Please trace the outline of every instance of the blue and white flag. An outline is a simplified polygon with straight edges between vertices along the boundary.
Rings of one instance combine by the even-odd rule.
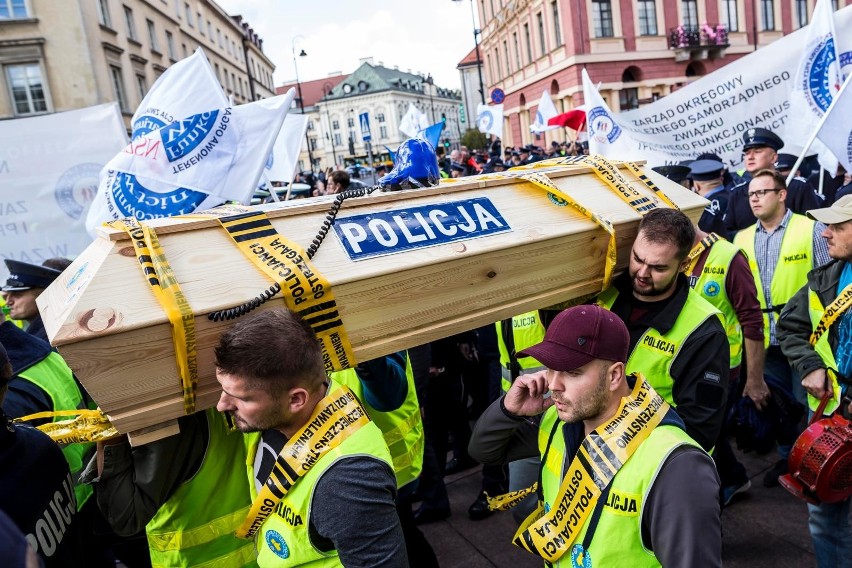
[[[548,120],[558,115],[557,111],[552,100],[549,92],[544,89],[537,108],[535,120],[530,126],[531,133],[539,133],[560,128],[559,126],[548,126]]]
[[[836,48],[834,18],[831,0],[817,0],[811,23],[807,28],[804,45],[790,95],[790,121],[785,134],[785,145],[796,153],[802,152],[805,141],[813,134],[813,130],[825,113],[842,84],[840,64]],[[811,150],[819,154],[820,163],[832,176],[837,171],[837,159],[817,141],[811,146]]]
[[[308,115],[288,113],[274,144],[273,149],[266,164],[264,173],[267,179],[271,181],[291,182],[293,179],[307,128],[308,120]]]
[[[416,137],[425,140],[432,145],[433,149],[437,149],[440,144],[440,137],[445,125],[446,124],[442,121],[421,130]]]
[[[817,134],[817,139],[832,153],[848,172],[852,172],[852,119],[852,89],[849,84],[852,80],[852,74],[846,78],[839,92],[835,94],[833,102],[826,113],[822,125]]]
[[[172,65],[161,75],[148,92],[134,114],[131,122],[132,138],[140,136],[186,117],[210,110],[231,106],[221,86],[202,49],[198,48],[192,55]]]
[[[215,109],[190,116],[136,138],[107,164],[101,173],[98,194],[87,219],[87,228],[91,232],[105,220],[134,217],[140,220],[183,214],[212,207],[226,201],[248,203],[256,187],[288,110],[295,96],[295,90],[291,89],[287,94],[239,106]]]
[[[479,103],[477,109],[477,115],[476,126],[479,131],[488,134],[492,134],[498,138],[502,138],[503,120],[503,104],[493,105],[487,105]]]
[[[425,113],[416,108],[413,103],[410,103],[407,111],[400,122],[399,129],[402,132],[409,138],[415,138],[419,132],[429,126],[428,119]]]
[[[587,109],[586,118],[590,154],[596,154],[621,160],[633,160],[644,159],[638,145],[627,131],[623,129],[595,86],[590,79],[585,67],[582,72],[584,103]]]

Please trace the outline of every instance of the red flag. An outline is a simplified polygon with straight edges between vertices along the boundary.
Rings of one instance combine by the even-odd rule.
[[[556,116],[548,120],[548,126],[560,126],[570,128],[578,131],[585,127],[586,115],[584,111],[580,109],[573,109],[565,113]]]

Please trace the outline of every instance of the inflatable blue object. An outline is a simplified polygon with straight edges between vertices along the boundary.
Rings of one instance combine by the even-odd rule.
[[[395,186],[391,189],[405,189],[426,187],[438,185],[440,176],[436,152],[430,143],[421,139],[408,139],[401,144],[397,151],[393,169],[387,174],[378,180],[378,185],[382,187]]]

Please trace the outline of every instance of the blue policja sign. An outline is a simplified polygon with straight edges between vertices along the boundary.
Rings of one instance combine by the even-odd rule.
[[[472,199],[338,218],[333,227],[349,258],[354,261],[462,240],[466,240],[513,230],[488,198],[481,197]]]
[[[362,139],[362,141],[366,142],[371,140],[371,135],[368,115],[367,111],[359,115],[359,119]]]

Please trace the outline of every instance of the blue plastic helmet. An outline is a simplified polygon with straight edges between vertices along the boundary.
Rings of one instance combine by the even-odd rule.
[[[389,187],[393,190],[428,187],[439,185],[440,176],[436,152],[430,143],[421,139],[408,139],[401,144],[396,152],[394,167],[390,172],[378,180],[378,185],[382,187]]]

